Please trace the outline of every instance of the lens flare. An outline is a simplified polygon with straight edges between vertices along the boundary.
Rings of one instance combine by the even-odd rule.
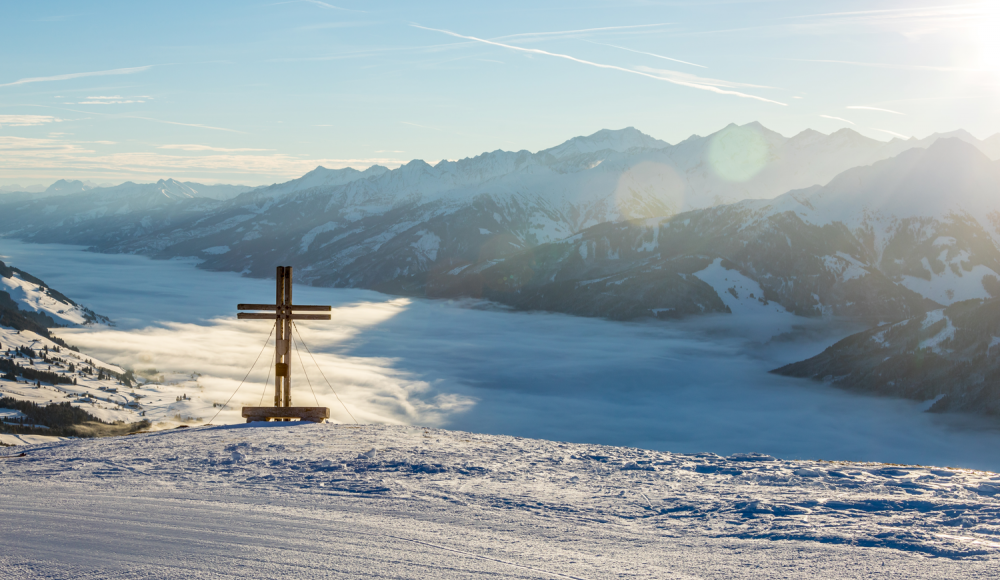
[[[979,55],[980,62],[983,67],[996,73],[1000,73],[1000,4],[992,2],[987,4],[987,8],[976,26],[976,32],[978,37]]]
[[[720,177],[728,181],[741,182],[749,180],[763,169],[767,164],[770,158],[770,149],[765,139],[758,131],[751,127],[740,127],[732,125],[715,134],[708,146],[708,160],[713,171]]]
[[[673,215],[684,210],[686,187],[684,180],[677,174],[676,170],[666,164],[649,161],[643,161],[629,168],[620,176],[614,195],[615,203],[620,214],[627,219],[638,219]]]

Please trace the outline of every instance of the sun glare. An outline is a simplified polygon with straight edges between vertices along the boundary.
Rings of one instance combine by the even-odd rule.
[[[979,59],[982,67],[996,73],[1000,73],[1000,3],[994,1],[985,3],[985,10],[977,25],[977,31],[979,50]]]

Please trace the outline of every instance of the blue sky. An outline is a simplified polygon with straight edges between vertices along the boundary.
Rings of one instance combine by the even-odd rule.
[[[83,178],[99,182],[148,181],[169,177],[199,181],[259,184],[288,180],[318,165],[366,167],[376,162],[392,167],[412,159],[457,159],[496,149],[538,150],[599,129],[632,126],[670,143],[716,131],[727,124],[755,121],[789,136],[809,127],[827,133],[846,127],[880,140],[964,128],[981,139],[1000,132],[1000,2],[616,1],[405,2],[307,1],[279,2],[0,2],[0,184],[47,184],[59,178]]]

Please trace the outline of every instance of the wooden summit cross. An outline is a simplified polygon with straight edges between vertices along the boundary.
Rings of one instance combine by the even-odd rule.
[[[263,320],[276,320],[275,369],[275,391],[273,407],[243,407],[242,414],[248,421],[288,421],[294,418],[321,423],[330,417],[329,407],[291,407],[291,354],[292,324],[293,320],[331,320],[331,314],[304,314],[294,311],[317,312],[331,312],[331,306],[302,305],[292,305],[292,267],[280,266],[277,269],[276,284],[276,304],[239,304],[236,309],[243,310],[274,311],[266,313],[238,313],[238,319]]]

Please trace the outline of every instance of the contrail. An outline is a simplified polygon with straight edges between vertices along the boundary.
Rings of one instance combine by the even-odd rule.
[[[720,94],[725,94],[767,102],[787,107],[787,104],[764,98],[735,91],[720,89],[716,87],[687,82],[663,77],[613,65],[597,63],[576,58],[571,56],[542,50],[519,47],[455,33],[447,30],[437,29],[411,24],[412,27],[443,33],[455,37],[524,52],[539,54],[570,60],[579,63],[599,68],[615,70],[646,77],[679,85],[708,91]]]
[[[47,77],[36,77],[24,78],[10,83],[0,84],[0,87],[4,87],[39,82],[43,82],[65,80],[78,78],[95,76],[118,75],[131,74],[148,70],[155,65],[147,65],[138,67],[114,69],[111,70],[79,73],[72,73]]]
[[[872,127],[872,129],[886,133],[894,136],[901,139],[908,139],[910,138],[905,135],[888,130],[877,128]]]
[[[855,123],[846,119],[838,117],[821,114],[820,117],[844,122],[851,124],[851,125],[855,125]]]
[[[586,41],[598,45],[611,47],[631,52],[645,55],[680,63],[702,68],[709,68],[705,66],[669,57],[647,52],[640,51],[620,46],[595,42],[591,41]]]
[[[614,30],[657,27],[665,26],[671,23],[658,23],[652,24],[604,27],[563,31],[521,33],[497,37],[497,39],[509,39],[528,36],[553,36],[568,35],[591,32],[600,32]]]
[[[867,106],[847,106],[846,109],[870,110],[890,113],[898,115],[906,115],[903,113],[887,109]]]

